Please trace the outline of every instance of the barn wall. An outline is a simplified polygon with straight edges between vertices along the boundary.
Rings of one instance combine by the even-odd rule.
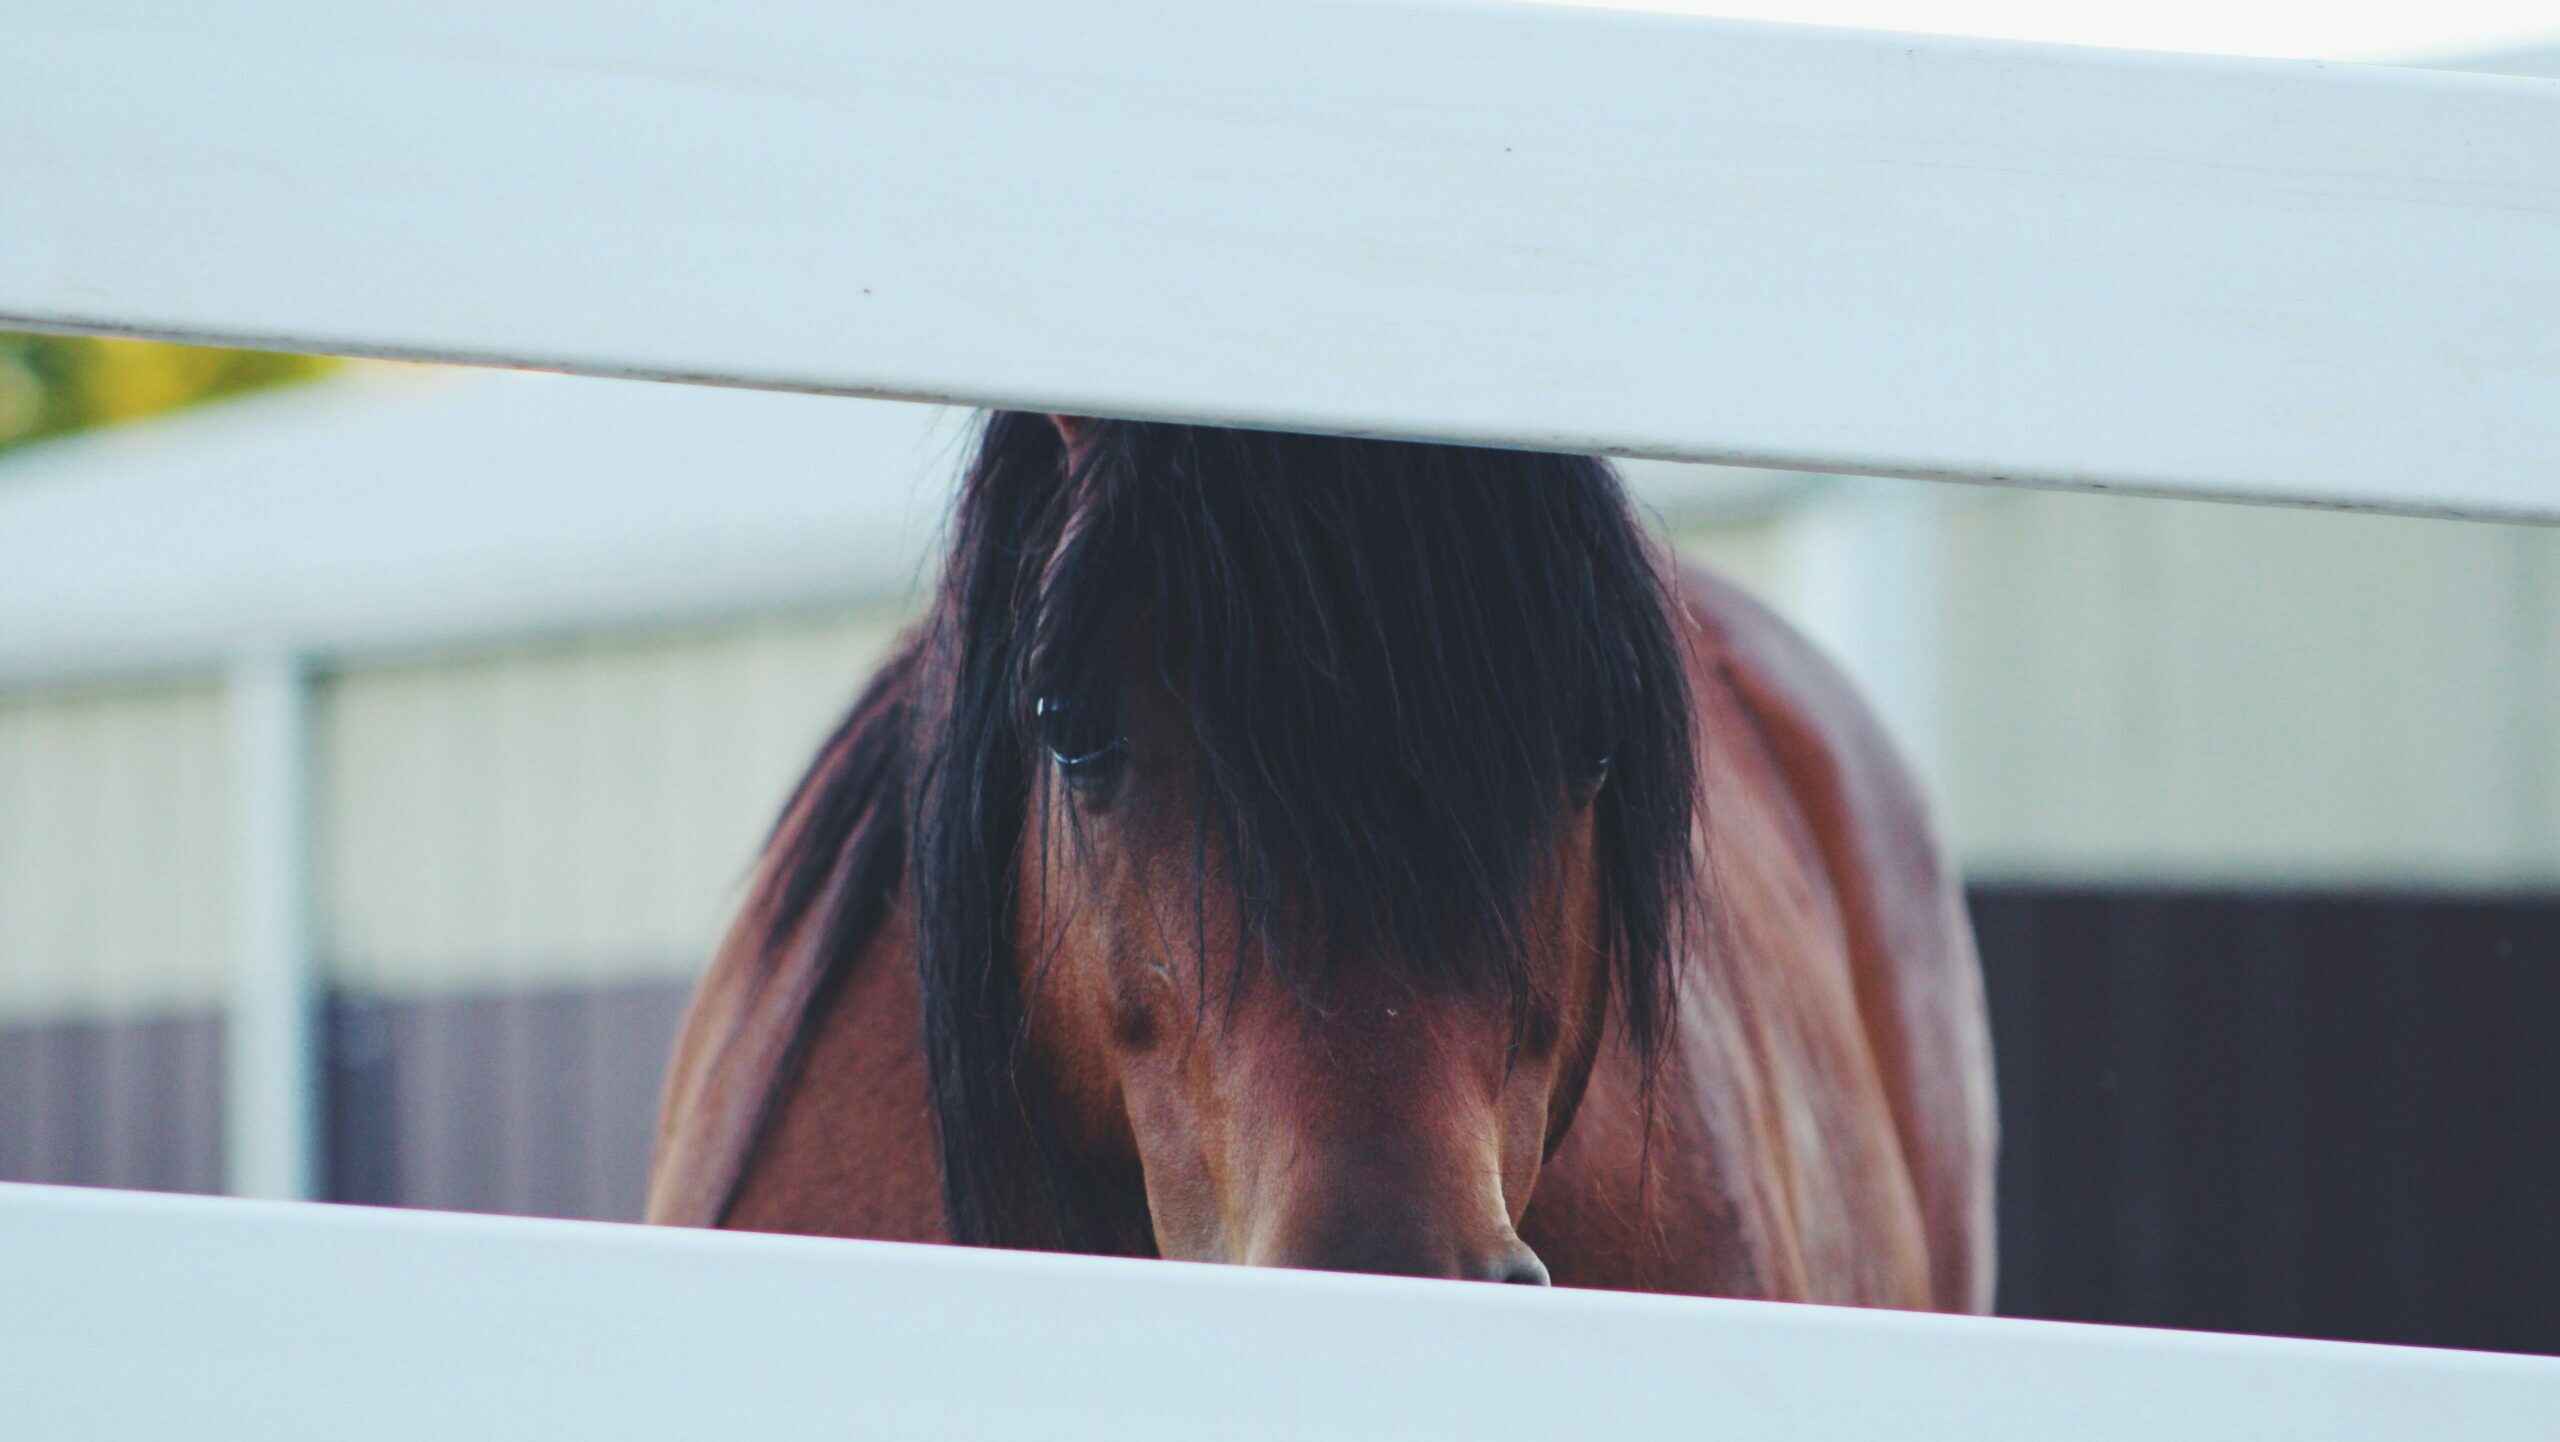
[[[1795,560],[1790,544],[1791,529],[1782,513],[1732,518],[1713,525],[1691,525],[1676,532],[1677,546],[1684,560],[1707,569],[1775,604],[1784,604],[1792,589]]]
[[[760,842],[793,783],[896,635],[894,616],[782,618],[698,633],[583,640],[344,672],[325,683],[318,707],[322,942],[334,989],[329,1019],[329,1193],[343,1200],[610,1219],[637,1216],[664,1060],[684,999],[726,925]]]
[[[2560,928],[2560,899],[2048,886],[1979,888],[1972,897],[1992,1012],[2001,1099],[2000,1308],[2010,1315],[2560,1354]]]
[[[1940,543],[1939,781],[1954,839],[1973,876],[2020,879],[2511,888],[2560,880],[2560,530],[2023,492],[1964,494],[1946,505]]]
[[[214,1190],[220,1178],[219,1007],[231,950],[227,728],[220,692],[208,685],[20,692],[0,697],[0,1179],[196,1190]]]
[[[341,993],[328,1010],[327,1196],[341,1202],[627,1221],[639,1217],[655,1126],[659,1083],[690,986],[686,981],[623,981],[400,996]]]
[[[192,1011],[43,1021],[23,1019],[0,1026],[0,1180],[214,1194],[222,1188],[221,1021],[216,1012]]]
[[[345,671],[324,683],[317,706],[321,943],[333,980],[346,991],[399,996],[695,976],[717,939],[760,842],[788,789],[895,636],[894,617],[783,619],[704,632],[577,640],[488,654]]]

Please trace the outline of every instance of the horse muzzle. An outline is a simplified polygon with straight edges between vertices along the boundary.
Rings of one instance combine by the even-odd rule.
[[[1457,1239],[1438,1229],[1398,1218],[1365,1213],[1350,1213],[1324,1219],[1312,1226],[1278,1228],[1243,1259],[1249,1265],[1544,1286],[1552,1284],[1545,1263],[1506,1225],[1476,1243]]]

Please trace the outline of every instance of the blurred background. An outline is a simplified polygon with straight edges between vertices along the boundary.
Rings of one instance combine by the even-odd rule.
[[[915,605],[969,423],[933,407],[0,335],[0,1178],[613,1219],[637,1214],[667,1041],[783,793]],[[1676,543],[1792,615],[1852,669],[1932,784],[1965,873],[1988,972],[2002,1088],[2001,1309],[2021,1315],[2560,1353],[2560,531],[1635,463],[1628,479]],[[2560,49],[2486,56],[2476,67],[2560,74]]]

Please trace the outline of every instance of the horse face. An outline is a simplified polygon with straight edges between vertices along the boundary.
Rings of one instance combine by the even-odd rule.
[[[1056,715],[1037,762],[1048,769],[1021,874],[1022,982],[1034,1056],[1061,1100],[1077,1144],[1139,1164],[1159,1252],[1171,1258],[1545,1284],[1547,1271],[1515,1231],[1549,1149],[1563,1135],[1597,1050],[1610,998],[1588,795],[1558,838],[1550,877],[1525,911],[1535,919],[1526,996],[1512,999],[1403,981],[1422,969],[1350,948],[1315,983],[1286,981],[1243,916],[1203,831],[1191,786],[1197,763],[1180,698],[1161,677],[1133,680],[1109,734],[1082,735]]]

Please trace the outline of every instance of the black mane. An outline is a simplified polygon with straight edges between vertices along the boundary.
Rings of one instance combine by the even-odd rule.
[[[853,748],[869,765],[814,767],[790,813],[818,823],[779,830],[765,870],[757,928],[777,941],[813,926],[819,955],[842,967],[879,922],[885,862],[901,851],[915,906],[929,1060],[953,1237],[968,1244],[1143,1253],[1150,1241],[1137,1177],[1103,1174],[1067,1143],[1023,1054],[1012,887],[1035,788],[1049,783],[1032,730],[1035,699],[1103,710],[1133,642],[1184,694],[1198,749],[1203,850],[1219,857],[1257,955],[1307,995],[1348,958],[1407,969],[1416,985],[1524,995],[1524,905],[1596,766],[1609,775],[1594,804],[1619,1016],[1644,1056],[1665,1029],[1677,935],[1692,877],[1692,723],[1674,602],[1611,470],[1592,458],[1138,423],[1089,422],[1073,468],[1051,422],[1005,412],[989,418],[960,498],[936,608],[857,714],[893,720],[903,736]],[[873,895],[820,906],[826,878],[860,873]]]

